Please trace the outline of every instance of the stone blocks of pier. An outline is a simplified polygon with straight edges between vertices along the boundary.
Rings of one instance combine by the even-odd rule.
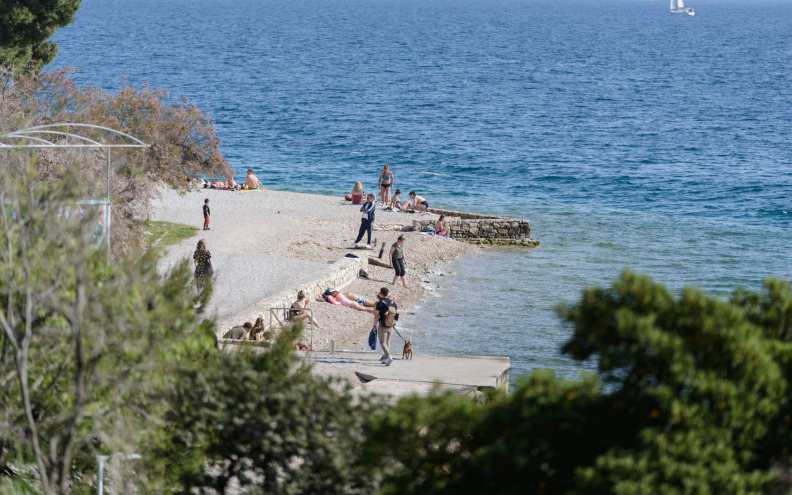
[[[506,245],[528,247],[538,247],[539,242],[530,237],[530,224],[528,220],[477,214],[430,208],[429,212],[446,216],[446,223],[451,229],[451,238],[475,244],[488,245]],[[411,230],[420,231],[429,226],[434,227],[436,221],[432,219],[420,219],[413,221]]]

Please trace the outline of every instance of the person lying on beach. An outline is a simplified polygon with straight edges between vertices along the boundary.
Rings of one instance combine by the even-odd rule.
[[[259,190],[264,188],[258,178],[254,174],[252,169],[247,169],[247,176],[245,184],[243,185],[243,189],[248,190]]]
[[[233,178],[229,178],[227,182],[219,181],[211,181],[205,182],[203,187],[205,188],[221,190],[237,190],[242,188],[234,182]]]
[[[347,307],[360,311],[369,312],[374,312],[374,307],[376,302],[368,301],[365,297],[349,292],[342,293],[338,289],[334,288],[329,290],[331,294],[325,297],[328,302]]]
[[[435,233],[441,236],[448,237],[450,236],[450,226],[445,225],[444,222],[445,216],[441,215],[436,224],[435,229]]]
[[[309,302],[305,296],[304,291],[300,290],[297,296],[297,301],[293,302],[290,308],[299,308],[297,309],[293,309],[289,311],[292,319],[296,319],[307,322],[312,322],[318,329],[324,330],[325,328],[317,322],[316,318],[312,318],[310,313],[305,310]]]

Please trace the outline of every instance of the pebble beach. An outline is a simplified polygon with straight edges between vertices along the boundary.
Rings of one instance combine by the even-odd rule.
[[[378,206],[372,237],[379,243],[370,250],[352,248],[360,223],[359,207],[341,197],[278,191],[233,191],[201,189],[183,195],[168,189],[154,205],[153,219],[203,227],[202,207],[206,198],[210,200],[211,217],[210,230],[199,230],[196,236],[168,249],[159,264],[163,272],[185,258],[191,260],[198,241],[204,239],[211,254],[214,268],[213,293],[209,311],[215,315],[221,330],[269,315],[260,303],[273,294],[304,289],[328,272],[329,268],[350,253],[360,256],[377,256],[383,241],[387,247],[382,259],[387,263],[388,251],[399,235],[404,235],[408,288],[391,284],[394,273],[391,269],[370,264],[364,267],[370,278],[356,278],[340,289],[373,299],[381,287],[388,287],[404,318],[410,318],[410,309],[419,303],[442,277],[429,277],[442,274],[444,264],[460,256],[474,256],[481,250],[477,246],[416,232],[400,232],[404,225],[411,225],[414,219],[436,219],[437,215],[429,213],[424,215],[385,211]],[[372,314],[312,299],[309,305],[324,331],[314,327],[313,350],[329,350],[333,340],[336,350],[367,350],[367,336],[373,320]],[[402,343],[394,336],[394,353]],[[310,337],[305,331],[302,342],[308,342]]]

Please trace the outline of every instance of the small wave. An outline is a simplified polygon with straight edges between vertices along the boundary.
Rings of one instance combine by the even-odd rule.
[[[423,171],[424,172],[420,172],[420,174],[427,175],[440,176],[445,177],[449,177],[449,175],[440,173]]]

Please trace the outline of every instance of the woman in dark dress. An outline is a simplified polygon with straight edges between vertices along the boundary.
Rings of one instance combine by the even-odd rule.
[[[211,261],[211,254],[206,248],[206,243],[203,239],[198,242],[197,248],[194,254],[193,258],[195,266],[195,284],[198,292],[200,292],[213,272]]]

